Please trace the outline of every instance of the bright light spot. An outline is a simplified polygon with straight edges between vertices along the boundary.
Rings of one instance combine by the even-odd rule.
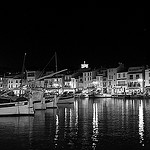
[[[144,139],[144,123],[143,110],[143,104],[141,99],[139,106],[139,132],[140,138],[140,142],[142,145],[143,147],[144,145],[143,143]]]
[[[142,82],[144,80],[140,78],[139,77],[138,82]]]

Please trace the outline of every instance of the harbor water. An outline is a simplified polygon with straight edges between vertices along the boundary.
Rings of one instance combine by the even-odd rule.
[[[59,104],[57,109],[53,109],[41,110],[36,111],[34,116],[12,117],[0,117],[0,147],[3,149],[12,150],[10,149],[30,150],[67,149],[79,150],[81,149],[85,150],[106,149],[114,148],[117,149],[150,149],[150,100],[146,99],[141,100],[139,99],[131,100],[107,98],[101,98],[93,99],[85,98],[83,99],[75,99],[74,104]]]

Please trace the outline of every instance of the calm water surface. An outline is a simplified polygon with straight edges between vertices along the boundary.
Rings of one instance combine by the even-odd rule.
[[[150,148],[150,100],[127,100],[106,98],[106,99],[85,99],[76,99],[74,104],[63,104],[59,105],[58,109],[49,109],[41,111],[36,111],[35,116],[29,117],[0,117],[0,147],[3,149],[16,149],[16,148],[21,150],[26,149],[36,150],[59,149],[88,149],[86,150],[94,149],[108,149],[112,148],[121,149],[141,149]]]

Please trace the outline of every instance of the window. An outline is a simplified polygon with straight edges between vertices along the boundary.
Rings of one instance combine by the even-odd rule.
[[[149,72],[149,76],[150,78],[150,74]]]
[[[118,81],[118,86],[124,86],[125,85],[125,81]]]
[[[111,76],[109,74],[109,79],[111,79]]]
[[[131,75],[130,74],[129,79],[133,79],[133,75]]]
[[[123,73],[123,77],[125,77],[125,73]]]
[[[136,74],[136,79],[139,79],[139,74]]]
[[[109,79],[113,79],[113,76],[109,75]]]
[[[120,72],[118,75],[118,78],[120,78]]]
[[[34,72],[32,72],[28,73],[30,72],[27,73],[28,77],[34,77],[35,76]]]
[[[150,85],[150,81],[149,79],[149,83]]]

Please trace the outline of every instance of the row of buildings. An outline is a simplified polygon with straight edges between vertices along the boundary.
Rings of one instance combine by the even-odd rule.
[[[66,90],[81,90],[85,89],[89,91],[94,89],[98,90],[102,93],[117,94],[123,94],[121,93],[132,94],[145,93],[149,94],[150,92],[150,69],[146,66],[131,67],[127,68],[121,63],[120,62],[116,68],[105,68],[101,67],[98,69],[91,69],[88,64],[84,62],[78,70],[73,72],[69,71],[66,71],[62,73],[57,74],[51,77],[43,78],[41,80],[37,80],[42,72],[36,71],[27,71],[26,74],[26,78],[23,80],[21,76],[19,75],[12,75],[2,76],[0,79],[0,88],[1,90],[5,89],[9,90],[14,89],[19,87],[21,83],[22,80],[26,86],[31,88],[36,87],[44,88],[47,90],[60,90],[61,92],[61,89]]]

